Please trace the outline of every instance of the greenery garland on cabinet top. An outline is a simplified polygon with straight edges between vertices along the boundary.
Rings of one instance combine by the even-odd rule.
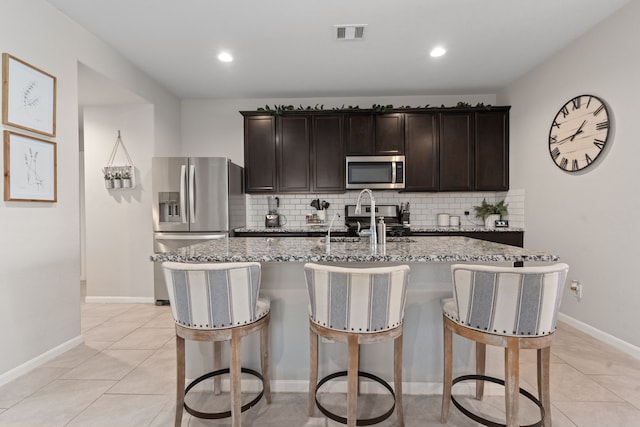
[[[269,106],[268,104],[263,107],[258,107],[256,111],[263,111],[277,115],[280,115],[285,112],[289,111],[347,111],[360,110],[359,105],[351,106],[353,105],[345,106],[344,104],[340,107],[335,107],[325,110],[324,104],[317,104],[314,106],[308,106],[304,107],[300,104],[297,108],[293,105],[283,105],[285,104]],[[383,112],[392,109],[420,109],[453,108],[468,109],[472,108],[481,109],[491,109],[492,105],[486,105],[483,103],[478,103],[474,106],[469,103],[463,102],[459,102],[453,107],[447,107],[443,104],[439,107],[426,104],[423,108],[422,106],[414,107],[408,105],[396,107],[390,104],[385,105],[373,104],[370,109],[376,112]]]

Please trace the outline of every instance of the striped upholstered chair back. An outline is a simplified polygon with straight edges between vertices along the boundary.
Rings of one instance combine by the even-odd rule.
[[[261,278],[261,267],[259,263],[221,263],[203,264],[167,262],[162,264],[173,315],[177,324],[190,329],[220,329],[243,325],[256,321],[269,312],[269,302],[259,297]]]
[[[508,336],[538,336],[547,335],[555,331],[557,316],[561,301],[563,289],[568,271],[568,265],[561,263],[549,266],[535,267],[504,267],[456,264],[451,267],[453,276],[454,298],[444,302],[443,307],[444,314],[454,321],[466,327],[484,332]]]
[[[409,267],[405,265],[379,268],[346,268],[313,264],[305,264],[305,276],[309,298],[309,309],[311,321],[321,326],[344,332],[373,333],[392,329],[401,325],[403,320],[407,282],[408,284]]]

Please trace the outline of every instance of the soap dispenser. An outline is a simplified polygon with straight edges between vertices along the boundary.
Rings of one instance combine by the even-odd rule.
[[[378,244],[382,244],[382,245],[386,244],[386,225],[384,222],[384,218],[380,217],[378,222],[376,226],[377,242]]]

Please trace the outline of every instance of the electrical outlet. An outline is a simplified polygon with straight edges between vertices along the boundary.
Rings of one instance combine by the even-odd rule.
[[[582,295],[582,285],[579,280],[572,280],[570,285],[570,289],[574,294],[574,295],[578,301],[581,301]]]

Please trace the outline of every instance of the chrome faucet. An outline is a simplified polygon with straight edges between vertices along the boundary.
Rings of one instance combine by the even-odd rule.
[[[330,238],[331,229],[336,218],[336,217],[340,217],[340,213],[339,212],[335,212],[329,224],[328,231],[326,237],[326,242],[325,246],[326,252],[328,255],[330,252],[330,248],[331,236]]]
[[[375,253],[377,246],[376,224],[375,215],[375,199],[373,193],[370,189],[364,189],[359,193],[354,213],[357,214],[361,214],[361,199],[363,194],[366,193],[369,195],[370,201],[370,246],[372,253]]]

